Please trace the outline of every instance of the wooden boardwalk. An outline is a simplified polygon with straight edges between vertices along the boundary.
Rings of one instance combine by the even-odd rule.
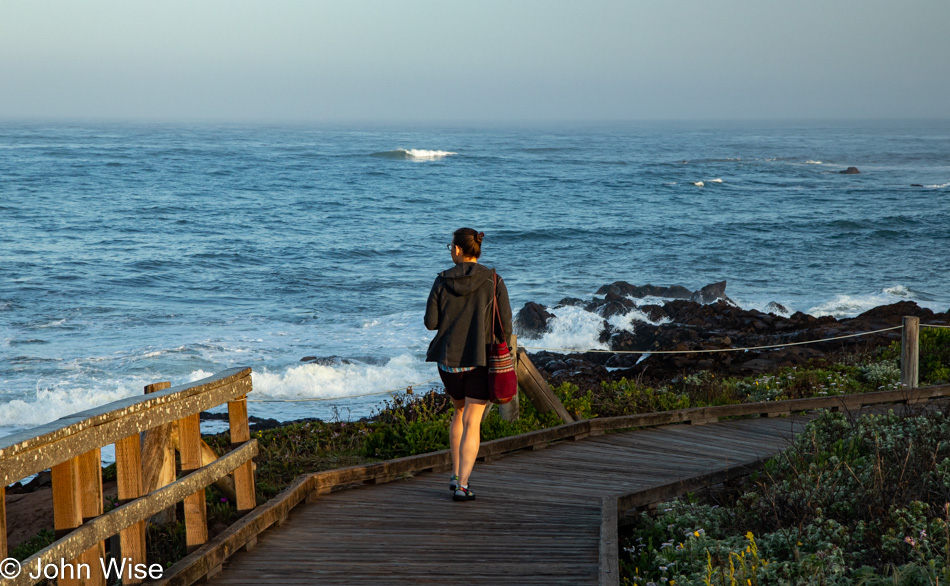
[[[674,425],[598,436],[553,444],[540,451],[513,452],[498,460],[477,464],[470,484],[477,495],[475,502],[452,502],[447,473],[421,473],[407,479],[335,492],[294,508],[285,523],[262,534],[255,548],[231,557],[210,581],[217,584],[452,584],[594,584],[598,582],[602,497],[627,494],[753,462],[782,450],[807,421],[805,417],[732,420],[706,425]]]

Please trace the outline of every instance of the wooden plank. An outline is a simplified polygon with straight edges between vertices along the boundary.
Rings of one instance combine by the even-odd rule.
[[[85,524],[68,535],[23,561],[21,566],[35,568],[38,564],[57,563],[63,559],[72,559],[98,542],[132,525],[147,519],[152,515],[168,507],[217,479],[229,474],[237,467],[257,455],[257,440],[251,440],[219,459],[213,464],[187,475],[173,483],[156,491],[145,497],[127,503]],[[18,586],[32,584],[26,573],[22,573],[18,578],[4,582],[4,586]]]
[[[642,507],[672,499],[683,494],[711,486],[736,478],[744,476],[761,467],[766,458],[760,458],[736,464],[710,473],[695,476],[655,486],[649,489],[623,495],[618,498],[618,510],[622,511]]]
[[[600,532],[599,555],[600,559],[598,583],[602,586],[619,586],[619,566],[618,503],[617,497],[612,496],[602,498]]]
[[[208,531],[206,505],[205,488],[203,487],[193,494],[186,497],[184,503],[184,508],[186,532],[186,543],[189,553],[208,540]],[[180,456],[182,472],[188,472],[201,468],[201,450],[200,421],[198,412],[181,419],[178,423],[180,443]]]
[[[234,490],[236,494],[236,507],[239,512],[249,511],[256,506],[256,499],[254,475],[251,462],[248,462],[234,471]],[[229,422],[231,442],[235,444],[244,442],[250,439],[250,434],[248,421],[246,396],[228,403]]]
[[[110,444],[130,435],[216,406],[247,393],[251,386],[250,369],[231,369],[214,377],[144,396],[127,398],[20,433],[0,438],[0,484],[7,485],[64,461],[77,454]]]
[[[520,350],[516,364],[516,370],[519,386],[522,390],[532,401],[538,410],[543,413],[554,411],[564,423],[573,423],[574,419],[563,406],[550,387],[537,370],[524,350]]]
[[[57,537],[61,537],[82,524],[82,513],[81,506],[82,498],[79,475],[79,461],[76,457],[54,466],[51,471],[53,499],[54,525]]]
[[[79,473],[79,461],[78,456],[55,466],[51,469],[52,483],[54,523],[57,538],[61,538],[82,524],[82,494]],[[75,569],[82,560],[82,553],[58,560],[61,565],[64,560],[70,560],[65,564]],[[57,581],[60,586],[71,586],[81,584],[74,575],[62,577]]]
[[[103,514],[103,496],[101,454],[99,448],[85,453],[79,457],[79,473],[81,496],[81,511],[84,523]],[[100,541],[81,555],[79,561],[89,567],[88,579],[83,583],[89,586],[104,586],[106,582],[100,561],[105,558],[105,541]]]
[[[904,402],[910,400],[930,399],[950,395],[950,385],[938,385],[907,390],[883,391],[826,397],[798,399],[791,400],[694,408],[663,412],[609,417],[596,420],[596,427],[604,431],[680,423],[696,420],[700,421],[719,418],[786,412],[808,411],[841,407],[852,409],[870,405]]]
[[[901,382],[905,389],[912,389],[917,387],[918,383],[918,370],[919,318],[911,316],[904,316],[902,320],[901,357]]]
[[[179,585],[186,586],[196,582],[246,544],[256,543],[258,535],[287,515],[289,511],[306,498],[313,490],[313,476],[305,475],[298,478],[279,494],[263,505],[258,507],[222,532],[206,544],[181,560],[166,571],[162,579],[154,581],[154,585]]]
[[[144,495],[142,474],[141,444],[139,435],[135,433],[115,443],[117,486],[119,503],[124,504],[135,500]],[[132,566],[146,563],[145,521],[143,520],[122,529],[120,533],[120,540],[121,558],[127,561],[127,570],[123,578],[123,583],[132,584],[142,583],[142,579],[136,579],[132,574]]]
[[[5,495],[5,486],[0,485],[0,559],[7,559],[7,533],[6,518]]]

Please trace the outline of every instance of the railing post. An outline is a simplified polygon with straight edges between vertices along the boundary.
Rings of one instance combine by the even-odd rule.
[[[248,461],[235,470],[233,474],[236,497],[236,507],[239,512],[248,511],[256,507],[255,481],[252,462]],[[246,395],[228,403],[230,434],[232,444],[239,444],[250,440],[250,434],[248,420]]]
[[[84,523],[103,514],[103,499],[101,453],[100,449],[96,448],[79,456],[79,473],[81,497],[81,512]],[[104,586],[106,582],[100,560],[105,558],[105,542],[100,542],[86,551],[81,557],[82,561],[89,566],[89,579],[83,583],[90,586],[97,585]]]
[[[919,332],[919,318],[911,316],[904,316],[901,343],[901,382],[904,388],[911,389],[918,387],[918,354]]]
[[[174,423],[167,423],[146,431],[142,450],[143,472],[143,490],[146,494],[174,482],[176,478],[175,469],[175,450],[173,441]],[[175,507],[173,506],[152,517],[151,521],[162,525],[176,522],[176,514]],[[144,391],[148,394],[169,388],[171,382],[160,382],[145,386]]]
[[[184,505],[187,551],[190,553],[208,540],[208,535],[205,488],[203,488],[185,498]],[[199,413],[195,413],[178,420],[181,466],[182,472],[185,473],[202,468],[201,455],[201,449],[200,420]]]
[[[508,404],[499,405],[499,412],[502,418],[507,421],[516,421],[520,416],[519,396],[517,392],[512,400]],[[511,337],[511,353],[515,370],[517,372],[518,365],[517,340],[517,336],[513,334]]]
[[[82,499],[79,469],[79,457],[74,457],[52,467],[51,472],[53,500],[54,525],[57,540],[82,524],[82,511],[81,507]],[[60,586],[80,584],[73,570],[72,576],[60,576],[57,582]],[[74,560],[64,563],[62,567],[78,568],[83,559],[82,555]]]
[[[7,559],[7,533],[5,507],[5,487],[0,483],[0,559]]]
[[[120,504],[124,504],[143,495],[142,479],[141,443],[139,434],[135,433],[115,443],[118,500]],[[123,576],[123,584],[135,584],[142,583],[142,579],[134,579],[132,572],[132,566],[146,563],[145,528],[145,521],[140,521],[120,531],[120,540],[121,558],[126,561],[128,570],[127,575]]]

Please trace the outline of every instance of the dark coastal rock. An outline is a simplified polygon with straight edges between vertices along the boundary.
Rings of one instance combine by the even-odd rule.
[[[688,299],[693,293],[684,287],[678,285],[674,285],[669,287],[662,287],[649,284],[641,286],[636,286],[624,281],[618,281],[608,285],[602,286],[596,293],[596,295],[606,295],[610,293],[623,296],[635,298],[641,298],[652,296],[673,299]]]
[[[545,306],[532,302],[527,302],[518,313],[515,320],[515,324],[518,329],[519,335],[527,337],[536,337],[548,332],[549,328],[548,321],[555,316],[549,312]]]
[[[321,357],[309,356],[301,358],[300,362],[312,363],[327,366],[335,366],[353,364],[349,359],[334,355],[332,356]]]
[[[724,300],[728,299],[725,294],[726,285],[726,281],[722,281],[707,285],[692,294],[689,299],[690,301],[698,303],[707,304],[712,303],[720,299]]]
[[[600,300],[595,298],[594,301],[586,306],[587,311],[595,312],[605,318],[611,317],[615,315],[624,315],[637,306],[629,297],[624,296],[608,291],[604,299]]]
[[[912,184],[909,186],[914,187],[923,187],[923,185],[921,184]]]
[[[47,470],[39,473],[25,485],[22,481],[7,487],[6,492],[9,494],[22,494],[34,492],[42,488],[52,487],[51,472]]]
[[[843,351],[878,347],[900,339],[900,330],[894,330],[856,337],[839,337],[899,326],[903,316],[918,316],[923,323],[950,324],[950,315],[936,313],[908,301],[875,308],[853,318],[839,320],[832,316],[815,317],[799,311],[789,315],[790,309],[774,301],[766,306],[766,312],[739,307],[725,296],[726,281],[708,285],[693,294],[684,289],[687,298],[673,299],[662,305],[635,305],[634,296],[670,296],[671,290],[650,285],[637,286],[619,280],[598,290],[598,296],[587,302],[569,297],[561,303],[580,306],[605,318],[628,313],[634,308],[644,316],[630,321],[628,325],[612,325],[604,318],[597,340],[613,352],[590,352],[565,355],[545,352],[530,355],[533,362],[552,383],[571,382],[583,390],[599,388],[602,381],[635,378],[649,384],[661,384],[702,369],[723,376],[741,376],[804,364],[815,359],[829,358]],[[542,305],[526,304],[525,315],[538,314],[536,327],[546,326],[550,315]],[[735,352],[699,352],[699,350],[743,349]],[[806,346],[785,346],[797,342],[814,342]],[[680,351],[676,354],[653,354],[659,351]]]
[[[268,418],[266,419],[256,418],[252,421],[250,417],[251,424],[249,427],[252,432],[259,431],[264,431],[283,426],[284,424],[276,419]]]
[[[848,167],[846,170],[840,171],[839,170],[839,174],[860,174],[861,172],[855,167],[851,166],[852,167]]]
[[[745,371],[752,373],[772,372],[784,367],[799,366],[806,364],[811,360],[824,357],[825,353],[814,348],[798,346],[785,348],[762,354],[758,357],[741,363],[741,368]]]
[[[841,320],[841,324],[845,324],[854,331],[869,331],[902,325],[903,316],[912,316],[920,318],[922,322],[930,322],[939,316],[931,310],[921,307],[911,301],[902,301],[897,303],[875,307],[853,318]]]
[[[773,301],[768,304],[765,308],[765,312],[772,313],[782,315],[788,315],[791,313],[790,310],[783,305]]]
[[[229,420],[229,415],[227,412],[221,413],[213,413],[204,411],[199,413],[199,421],[218,420]]]
[[[583,306],[587,303],[585,301],[579,298],[570,297],[566,297],[559,301],[558,306]]]
[[[669,317],[660,305],[643,305],[638,308],[651,322],[658,322],[665,319],[668,319]]]

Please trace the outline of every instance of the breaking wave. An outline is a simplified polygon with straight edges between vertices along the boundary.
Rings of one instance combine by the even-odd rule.
[[[433,160],[459,154],[454,152],[439,150],[415,149],[396,149],[396,150],[373,153],[372,156],[385,158],[411,160]]]
[[[808,309],[806,312],[817,317],[824,316],[831,316],[839,319],[853,317],[878,306],[891,304],[901,301],[914,301],[923,307],[929,307],[927,296],[916,292],[903,285],[898,284],[872,293],[861,295],[838,294],[832,299]]]

